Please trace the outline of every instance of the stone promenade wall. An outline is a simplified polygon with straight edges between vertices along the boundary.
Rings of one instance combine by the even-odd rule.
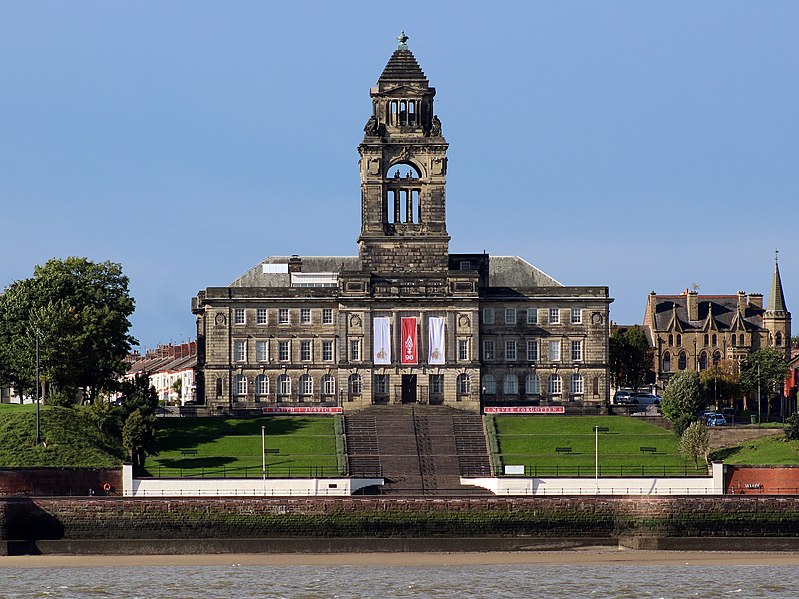
[[[122,472],[120,468],[42,468],[0,468],[0,496],[7,495],[87,496],[92,493],[96,495],[105,494],[103,487],[107,484],[111,485],[113,493],[122,493]]]
[[[604,538],[611,540],[624,536],[679,537],[799,537],[799,498],[758,496],[708,497],[627,497],[431,498],[388,499],[384,498],[295,499],[281,498],[150,499],[118,498],[0,498],[0,541],[72,540],[77,541],[206,539],[443,538],[529,537],[534,538]]]

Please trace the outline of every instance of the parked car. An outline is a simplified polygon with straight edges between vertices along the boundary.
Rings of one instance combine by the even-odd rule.
[[[726,420],[723,415],[718,413],[714,413],[708,418],[707,422],[708,426],[722,426],[727,424]]]
[[[632,396],[633,399],[637,400],[637,404],[642,405],[660,405],[662,399],[661,397],[651,393],[634,393]]]
[[[637,405],[638,402],[632,395],[629,391],[623,391],[619,390],[621,391],[616,391],[613,397],[613,404],[618,405]]]

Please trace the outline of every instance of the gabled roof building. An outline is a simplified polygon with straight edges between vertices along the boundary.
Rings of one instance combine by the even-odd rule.
[[[440,404],[474,412],[484,405],[553,405],[583,409],[604,406],[608,393],[607,367],[609,288],[566,286],[520,257],[450,253],[446,216],[447,143],[434,108],[435,92],[401,34],[399,44],[370,93],[373,106],[360,144],[361,222],[357,256],[269,256],[225,287],[210,287],[199,292],[191,307],[197,316],[200,377],[197,396],[216,413],[260,409],[264,407],[334,406],[349,410],[389,403]]]
[[[741,291],[734,295],[700,295],[695,291],[686,291],[678,295],[660,295],[654,292],[649,294],[643,322],[655,351],[655,369],[658,388],[662,391],[672,375],[681,370],[701,370],[728,360],[735,369],[750,352],[763,347],[774,347],[784,352],[787,361],[790,354],[791,316],[786,307],[778,263],[775,264],[768,304],[764,307],[762,293],[747,294]]]

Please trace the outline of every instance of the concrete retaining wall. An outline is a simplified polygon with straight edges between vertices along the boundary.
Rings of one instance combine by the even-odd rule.
[[[105,494],[104,485],[111,485],[111,494],[122,493],[122,474],[119,468],[48,468],[0,468],[0,495],[21,495],[84,496]]]
[[[718,495],[724,494],[724,468],[722,463],[713,463],[711,477],[624,477],[576,478],[560,477],[538,478],[513,478],[509,477],[491,478],[461,478],[461,484],[478,486],[489,490],[497,495],[615,495],[619,496],[636,495]]]

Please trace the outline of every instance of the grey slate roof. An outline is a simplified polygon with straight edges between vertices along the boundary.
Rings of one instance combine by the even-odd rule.
[[[775,268],[772,281],[768,304],[767,305],[767,311],[772,312],[781,312],[786,313],[788,312],[784,298],[784,294],[779,271],[778,265],[775,261]]]
[[[675,312],[683,331],[702,330],[711,312],[717,329],[721,331],[729,330],[738,309],[738,295],[698,295],[698,320],[689,320],[687,305],[687,295],[656,295],[653,302],[655,306],[653,328],[657,330],[666,330]],[[749,331],[763,330],[763,309],[747,303],[741,313],[743,326]]]
[[[563,285],[552,277],[518,256],[489,256],[489,287],[496,287],[526,288],[533,287],[555,287]]]
[[[378,81],[379,82],[397,82],[410,81],[428,83],[424,73],[410,50],[402,50],[398,49],[391,56]]]
[[[229,284],[228,287],[290,287],[290,278],[288,274],[274,273],[263,273],[263,264],[288,264],[292,256],[271,256],[260,262]],[[360,270],[360,259],[355,256],[301,256],[301,272],[307,273],[337,272],[341,270]]]

